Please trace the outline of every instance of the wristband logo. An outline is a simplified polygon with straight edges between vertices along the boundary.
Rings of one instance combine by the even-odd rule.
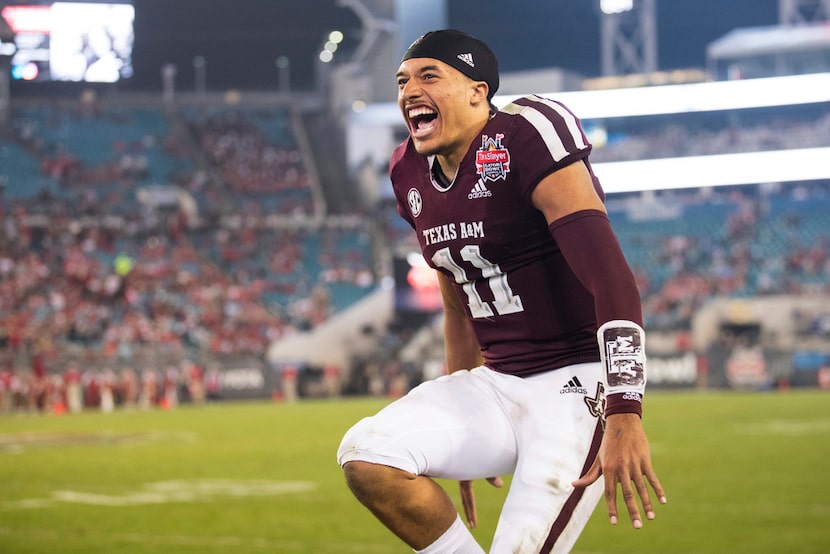
[[[640,329],[635,327],[620,327],[601,328],[600,332],[603,349],[602,356],[605,367],[609,388],[613,392],[619,388],[645,387],[645,353]]]
[[[642,395],[636,392],[629,391],[624,393],[622,397],[624,400],[628,400],[633,401],[642,402]]]

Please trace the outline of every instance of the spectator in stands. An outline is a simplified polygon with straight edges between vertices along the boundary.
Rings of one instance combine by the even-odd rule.
[[[70,363],[64,371],[63,377],[67,400],[67,406],[70,413],[75,414],[80,413],[83,408],[83,394],[81,382],[81,373],[76,364]]]

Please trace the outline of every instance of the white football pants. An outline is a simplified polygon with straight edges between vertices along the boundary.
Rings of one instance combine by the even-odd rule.
[[[576,489],[570,484],[588,470],[598,450],[603,432],[599,412],[604,406],[599,362],[575,365],[524,378],[501,374],[482,366],[469,371],[464,370],[423,383],[373,416],[362,419],[346,433],[338,451],[339,464],[359,460],[395,467],[418,475],[455,480],[471,480],[514,474],[502,511],[490,552],[496,554],[567,552],[572,548],[603,493],[602,478],[586,489]]]

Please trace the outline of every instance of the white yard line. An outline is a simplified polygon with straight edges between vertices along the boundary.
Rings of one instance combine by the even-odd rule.
[[[199,480],[177,480],[147,483],[138,490],[119,494],[103,494],[69,490],[55,490],[46,498],[27,499],[3,502],[2,507],[6,510],[33,509],[47,507],[59,502],[114,507],[147,505],[180,502],[206,502],[218,497],[238,497],[273,496],[306,492],[316,489],[316,483],[307,481],[232,480],[227,479],[203,479]]]

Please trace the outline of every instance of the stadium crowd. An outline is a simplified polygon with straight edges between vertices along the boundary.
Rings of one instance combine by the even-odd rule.
[[[315,211],[311,192],[312,184],[302,152],[296,145],[284,121],[287,117],[268,113],[280,126],[278,133],[286,144],[281,146],[264,133],[261,120],[256,125],[249,115],[243,115],[236,111],[220,111],[188,119],[188,124],[202,151],[216,170],[218,178],[188,189],[200,197],[200,209],[207,213],[223,213],[237,215],[251,215],[265,215],[276,212],[301,216],[312,216]],[[237,198],[233,203],[227,203],[228,187]]]
[[[282,109],[271,114],[275,123],[262,130],[251,124],[250,115],[233,111],[183,113],[169,125],[153,124],[136,133],[146,110],[107,112],[82,101],[79,105],[20,110],[12,126],[16,135],[2,137],[4,186],[0,187],[0,365],[0,389],[14,397],[3,406],[44,408],[55,394],[67,395],[56,379],[72,366],[82,366],[84,390],[130,390],[131,373],[140,366],[142,375],[170,374],[184,362],[205,365],[218,358],[249,356],[261,359],[271,342],[283,335],[317,326],[335,311],[369,291],[375,282],[367,226],[357,219],[314,225],[281,225],[270,220],[269,215],[311,216],[311,180]],[[86,126],[113,127],[83,152],[70,138]],[[149,202],[141,196],[161,182],[180,185],[173,199],[163,192]],[[34,171],[15,173],[10,160],[20,153],[37,160]],[[101,405],[100,394],[85,393],[86,405]],[[131,404],[131,393],[115,394],[115,404]],[[158,404],[164,395],[155,394],[149,404]],[[168,170],[159,176],[157,165]]]
[[[637,277],[643,300],[646,325],[659,330],[689,330],[695,313],[710,300],[721,297],[741,298],[783,294],[830,294],[830,232],[827,225],[830,214],[830,190],[826,181],[812,184],[732,187],[670,195],[657,203],[680,206],[682,211],[676,217],[660,222],[655,234],[654,220],[627,220],[625,206],[632,202],[631,198],[610,201],[610,214]],[[713,213],[712,219],[705,219],[703,213]],[[639,205],[643,200],[633,199]]]

